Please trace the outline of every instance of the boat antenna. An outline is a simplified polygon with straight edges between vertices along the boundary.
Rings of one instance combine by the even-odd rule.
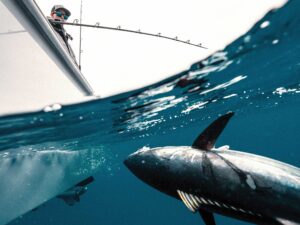
[[[80,31],[79,46],[79,68],[81,71],[81,62],[82,46],[82,26],[80,26]],[[82,22],[82,15],[83,1],[81,0],[80,13],[80,25]]]
[[[100,24],[98,21],[95,25],[87,24],[82,24],[81,21],[82,18],[80,18],[80,23],[74,22],[73,23],[67,22],[54,21],[55,23],[74,26],[79,26],[80,28],[80,44],[79,63],[80,66],[81,62],[81,52],[82,54],[81,45],[81,28],[84,27],[94,28],[111,30],[118,31],[134,33],[142,35],[154,36],[155,37],[162,38],[174,41],[181,42],[181,43],[197,47],[205,49],[207,49],[206,47],[202,46],[202,44],[201,43],[197,44],[190,42],[190,40],[186,40],[186,41],[179,39],[178,36],[174,37],[165,36],[160,33],[155,34],[146,32],[142,32],[139,28],[139,30],[133,30],[121,28],[121,26],[114,27],[104,26],[100,26]],[[74,20],[77,21],[79,20]]]

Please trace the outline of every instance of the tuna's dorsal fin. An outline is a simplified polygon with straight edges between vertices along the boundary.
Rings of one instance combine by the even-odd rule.
[[[210,212],[203,210],[201,210],[200,208],[199,213],[206,225],[216,225],[214,217],[214,215]]]
[[[230,112],[222,116],[217,119],[204,130],[197,138],[194,142],[192,146],[194,148],[204,150],[211,150],[214,146],[217,139],[227,124],[229,120],[234,114],[233,112]]]

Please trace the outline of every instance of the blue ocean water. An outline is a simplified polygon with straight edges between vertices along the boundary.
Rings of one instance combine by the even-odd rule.
[[[81,225],[109,224],[120,225],[162,225],[203,224],[199,215],[190,213],[182,202],[165,195],[144,184],[128,171],[122,161],[134,151],[145,146],[149,147],[191,145],[200,132],[216,118],[230,110],[236,113],[217,142],[217,146],[228,144],[233,149],[258,154],[282,161],[300,167],[299,141],[300,113],[300,45],[299,40],[300,30],[300,1],[292,0],[279,10],[272,10],[246,33],[224,49],[192,65],[189,69],[158,83],[136,90],[107,98],[84,103],[59,107],[48,107],[41,111],[32,113],[13,115],[0,118],[0,169],[6,168],[7,173],[0,173],[2,180],[11,180],[21,187],[27,185],[38,191],[38,181],[27,182],[25,174],[23,178],[10,171],[25,161],[29,172],[33,162],[38,165],[35,169],[39,170],[39,164],[33,160],[37,154],[50,152],[46,167],[51,171],[55,165],[69,170],[62,175],[67,180],[80,175],[93,175],[95,179],[81,199],[79,203],[73,206],[68,206],[60,199],[55,198],[42,204],[39,208],[15,219],[9,225],[60,225],[64,224]],[[246,223],[217,215],[217,224],[246,224]],[[58,156],[61,152],[80,153],[80,162],[76,159],[64,160]],[[49,175],[44,176],[46,184],[54,184],[58,181]],[[76,174],[71,174],[73,166],[76,170]],[[17,205],[26,205],[23,201]]]

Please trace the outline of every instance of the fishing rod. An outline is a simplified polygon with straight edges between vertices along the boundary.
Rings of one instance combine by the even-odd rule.
[[[100,26],[100,23],[98,22],[94,25],[89,24],[85,24],[79,23],[78,19],[76,19],[72,22],[67,22],[55,21],[55,23],[59,24],[75,26],[93,28],[104,29],[118,31],[126,32],[144,35],[152,36],[160,38],[162,38],[178,42],[205,49],[208,49],[205,47],[201,45],[203,44],[199,43],[200,44],[191,43],[190,40],[185,41],[183,40],[178,39],[178,37],[177,36],[173,38],[174,37],[165,36],[160,33],[156,34],[146,32],[142,32],[140,29],[136,31],[137,30],[124,29],[120,27],[122,26],[114,27],[104,26]]]

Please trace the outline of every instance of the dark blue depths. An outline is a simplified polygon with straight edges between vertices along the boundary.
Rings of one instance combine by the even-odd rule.
[[[143,147],[190,145],[201,131],[217,117],[229,111],[236,113],[217,142],[217,146],[228,144],[233,149],[263,155],[300,167],[299,141],[300,113],[300,18],[298,14],[300,7],[300,2],[295,0],[287,3],[283,8],[270,12],[249,31],[224,49],[203,60],[192,65],[190,69],[153,85],[137,90],[111,97],[81,104],[65,106],[56,111],[15,115],[0,118],[0,148],[2,152],[18,149],[33,149],[37,151],[48,149],[61,149],[75,151],[90,149],[101,149],[102,155],[96,158],[101,164],[95,176],[95,182],[90,185],[88,191],[77,205],[70,207],[58,199],[54,199],[41,206],[38,210],[29,213],[13,221],[10,225],[61,224],[84,225],[106,224],[123,225],[163,225],[202,224],[200,217],[189,212],[181,202],[162,194],[143,183],[131,174],[123,164],[123,160],[131,153]],[[240,221],[218,216],[216,224],[247,224]],[[89,156],[86,160],[93,160]]]

